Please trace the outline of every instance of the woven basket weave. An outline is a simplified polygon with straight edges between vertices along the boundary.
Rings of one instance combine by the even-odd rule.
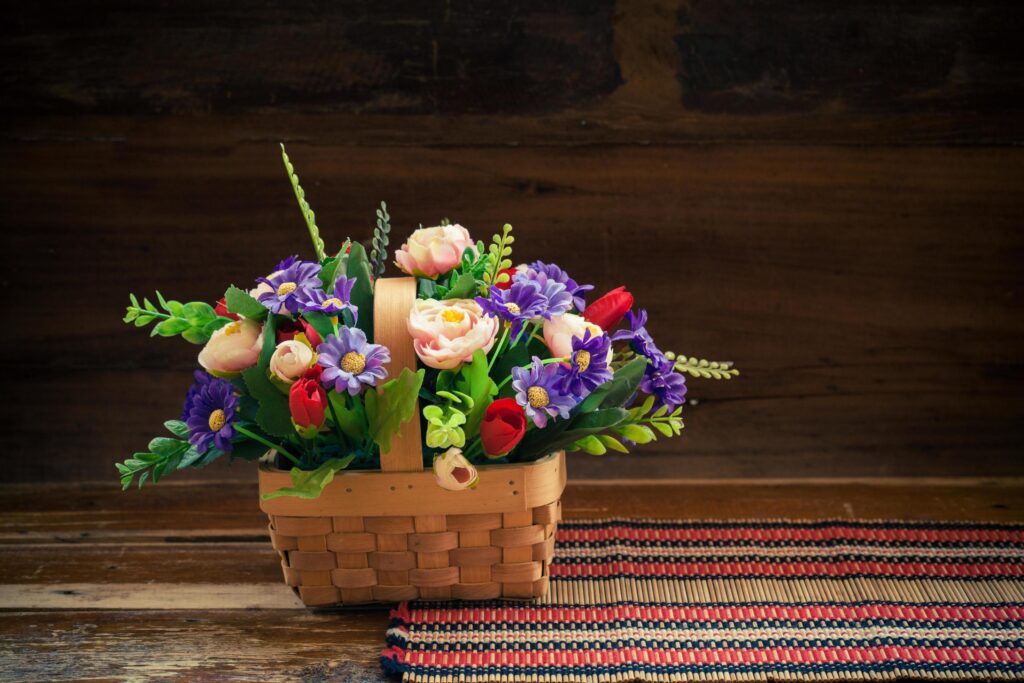
[[[317,500],[288,497],[261,500],[261,509],[269,515],[271,540],[281,559],[285,580],[308,606],[345,605],[418,599],[441,600],[469,600],[540,597],[546,593],[557,523],[561,517],[560,498],[566,479],[564,451],[529,464],[479,466],[479,484],[473,490],[449,491],[439,487],[430,471],[423,470],[419,421],[415,418],[406,422],[387,453],[381,453],[381,472],[340,472]],[[414,278],[379,279],[375,286],[374,340],[389,347],[393,356],[388,370],[394,377],[405,367],[416,369],[416,357],[404,323],[417,292]],[[291,485],[289,474],[264,461],[259,472],[260,494]]]

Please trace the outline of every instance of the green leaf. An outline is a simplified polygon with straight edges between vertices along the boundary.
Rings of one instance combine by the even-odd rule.
[[[317,262],[322,262],[326,257],[324,243],[320,236],[315,220],[315,214],[306,200],[304,191],[300,185],[298,177],[282,143],[281,148],[282,158],[287,174],[308,229],[316,257]]]
[[[629,453],[627,448],[613,436],[605,434],[598,434],[595,438],[599,439],[608,449],[617,451],[623,453]]]
[[[371,267],[364,248],[360,243],[353,241],[346,266],[346,275],[350,278],[356,278],[356,282],[353,287],[350,302],[359,310],[358,327],[365,333],[368,340],[373,340],[373,289]]]
[[[260,429],[269,435],[281,438],[289,438],[295,434],[287,399],[267,378],[265,369],[258,366],[243,371],[242,376],[251,396],[259,403],[259,408],[256,414],[256,422]]]
[[[204,325],[208,323],[217,316],[217,312],[211,305],[204,301],[192,301],[181,307],[181,315],[196,327]]]
[[[225,291],[225,301],[228,311],[252,320],[263,320],[270,311],[260,303],[246,291],[232,285]]]
[[[370,436],[380,447],[382,454],[391,451],[391,438],[399,431],[402,424],[414,415],[417,397],[424,378],[424,369],[414,373],[405,367],[400,376],[382,385],[379,392],[371,390],[364,394],[365,406]]]
[[[161,456],[166,456],[174,452],[179,449],[183,443],[181,439],[164,437],[156,437],[150,441],[148,447],[151,452]]]
[[[347,250],[351,244],[351,240],[346,239],[335,256],[327,259],[323,264],[319,276],[324,288],[327,293],[332,293],[336,281],[339,275],[344,274],[347,261]]]
[[[327,339],[327,337],[334,334],[334,325],[329,316],[323,313],[312,311],[310,312],[302,313],[302,317],[315,329],[322,339]]]
[[[550,422],[546,428],[528,432],[520,444],[519,451],[528,458],[544,455],[564,448],[587,436],[600,433],[618,425],[629,418],[629,412],[621,408],[609,408],[587,413],[579,414],[569,419]]]
[[[613,379],[597,388],[580,404],[576,410],[580,414],[592,411],[599,407],[604,408],[623,405],[636,391],[648,362],[646,358],[640,357],[633,360],[615,372]]]
[[[732,362],[722,361],[711,361],[683,355],[678,355],[670,351],[665,353],[667,359],[674,361],[674,370],[681,373],[687,373],[694,377],[707,379],[728,380],[739,375],[739,370],[735,369]]]
[[[444,298],[446,299],[464,299],[472,297],[475,293],[478,286],[476,278],[469,271],[461,274],[448,291]]]
[[[151,336],[156,336],[169,337],[176,336],[192,329],[192,325],[186,320],[179,318],[168,318],[155,325],[151,332]]]
[[[453,379],[453,389],[457,392],[468,396],[470,400],[464,428],[467,438],[471,439],[475,438],[479,431],[479,425],[483,418],[484,413],[497,392],[497,386],[488,374],[488,364],[487,357],[481,348],[474,352],[471,362],[463,364]]]
[[[366,416],[362,401],[356,400],[352,402],[352,407],[348,408],[344,396],[330,389],[328,393],[328,399],[333,407],[339,423],[339,429],[347,436],[356,442],[362,442],[367,434]]]
[[[574,445],[579,448],[592,455],[602,455],[606,453],[607,449],[600,439],[592,435],[583,438],[576,441]]]
[[[287,496],[292,496],[307,499],[314,499],[319,497],[324,489],[333,479],[336,473],[346,468],[355,459],[355,454],[350,454],[344,458],[328,460],[312,471],[304,471],[297,468],[292,468],[290,474],[292,481],[292,487],[285,487],[263,495],[264,500]]]
[[[658,430],[663,435],[667,437],[673,437],[673,431],[672,427],[668,424],[664,422],[658,421],[651,421],[651,426]]]
[[[189,435],[189,430],[185,422],[180,420],[169,420],[164,422],[164,426],[176,437],[180,439],[187,439]]]
[[[645,425],[633,424],[628,424],[616,429],[623,437],[639,444],[645,444],[655,440],[656,436],[652,430]]]
[[[390,220],[385,201],[381,201],[380,207],[376,212],[377,219],[372,242],[372,248],[370,257],[371,269],[374,276],[379,278],[383,275],[386,265],[389,240],[389,233],[391,229]]]
[[[265,454],[268,450],[266,446],[258,442],[247,439],[233,442],[230,454],[232,459],[241,459],[249,461],[257,460]]]
[[[257,367],[264,372],[263,376],[266,378],[265,372],[269,365],[270,360],[276,347],[276,330],[279,319],[275,316],[269,316],[264,326],[262,348],[258,359],[258,363]]]

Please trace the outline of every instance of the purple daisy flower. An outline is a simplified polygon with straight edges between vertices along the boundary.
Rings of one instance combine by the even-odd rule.
[[[187,400],[190,400],[189,413],[185,421],[189,429],[189,442],[201,454],[206,452],[212,444],[221,451],[230,452],[232,447],[231,440],[236,433],[232,424],[236,416],[239,400],[231,383],[226,380],[208,376],[206,380],[196,377],[197,382],[190,390]]]
[[[562,315],[572,308],[573,298],[564,284],[550,277],[544,272],[538,271],[528,267],[525,271],[517,272],[513,277],[513,283],[517,282],[534,281],[540,286],[540,294],[544,301],[544,305],[541,314],[545,319],[550,319],[554,315]]]
[[[614,332],[611,338],[614,341],[628,341],[633,351],[650,359],[653,364],[660,365],[666,360],[664,355],[657,347],[645,327],[648,316],[645,309],[641,309],[636,313],[630,311],[626,313],[625,320],[629,327],[628,331],[624,329]]]
[[[518,337],[525,323],[542,314],[546,306],[546,301],[541,292],[541,285],[534,280],[519,280],[513,282],[509,289],[503,290],[491,285],[489,297],[476,297],[476,301],[487,313],[511,323],[511,333],[514,339]]]
[[[295,264],[298,260],[298,255],[292,255],[287,257],[277,264],[273,272],[283,271]]]
[[[546,274],[548,278],[564,285],[571,296],[575,307],[580,312],[584,311],[586,306],[585,297],[586,292],[594,289],[594,285],[580,285],[565,271],[555,264],[547,264],[538,260],[527,266],[531,269]]]
[[[684,375],[674,371],[674,362],[664,358],[662,361],[649,364],[645,370],[645,374],[639,385],[640,391],[655,397],[657,407],[664,405],[668,406],[669,410],[673,410],[684,403],[687,389]]]
[[[587,328],[582,339],[576,336],[572,340],[572,354],[570,355],[568,371],[562,378],[562,387],[564,391],[583,398],[600,385],[611,380],[614,375],[608,366],[608,353],[611,341],[605,334],[595,335]]]
[[[302,303],[308,296],[309,291],[322,288],[319,275],[322,266],[313,262],[296,260],[285,268],[278,271],[268,278],[257,278],[257,282],[268,286],[272,290],[259,294],[258,301],[275,314],[295,314],[301,310]],[[288,259],[281,263],[287,263]]]
[[[324,368],[321,378],[322,383],[340,393],[347,391],[352,396],[359,394],[365,386],[375,386],[388,375],[387,369],[382,366],[391,360],[390,353],[386,346],[368,343],[364,332],[358,328],[342,327],[337,335],[330,335],[317,348],[318,356],[317,363]]]
[[[307,291],[306,297],[302,303],[302,312],[320,312],[330,316],[338,316],[344,309],[352,312],[354,320],[358,320],[358,308],[350,303],[351,292],[356,282],[356,278],[348,278],[342,274],[336,281],[333,289],[333,293],[329,294],[322,289],[312,289]]]
[[[530,366],[513,368],[511,372],[517,401],[537,426],[542,429],[546,427],[548,419],[558,416],[569,418],[571,409],[579,402],[574,395],[565,392],[562,386],[564,367],[559,363],[544,365],[539,357],[534,356]]]
[[[208,384],[213,378],[210,374],[202,370],[196,370],[194,373],[194,384],[188,390],[185,399],[181,420],[186,422],[190,414],[196,397],[202,388]]]

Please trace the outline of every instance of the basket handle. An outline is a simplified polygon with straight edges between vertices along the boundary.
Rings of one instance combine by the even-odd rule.
[[[412,277],[379,278],[374,285],[374,343],[385,345],[390,350],[391,360],[388,366],[388,378],[397,378],[404,368],[417,371],[417,358],[407,326],[408,316],[417,295],[416,279]],[[390,451],[381,454],[381,470],[388,472],[411,472],[422,471],[423,467],[418,400],[412,418],[403,424],[400,432],[392,437]]]

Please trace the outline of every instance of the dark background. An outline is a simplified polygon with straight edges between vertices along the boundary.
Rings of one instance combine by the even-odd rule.
[[[734,0],[579,0],[568,2],[79,2],[21,4],[6,12],[0,40],[0,223],[3,233],[3,479],[11,481],[115,479],[112,462],[142,448],[179,409],[198,347],[148,336],[120,322],[128,292],[213,301],[232,283],[248,286],[287,253],[310,254],[305,228],[281,166],[277,142],[285,140],[328,244],[369,237],[376,203],[388,200],[398,241],[414,227],[450,216],[484,240],[506,220],[516,228],[516,260],[553,260],[602,290],[626,283],[652,315],[651,328],[663,349],[738,363],[743,376],[728,383],[692,380],[684,438],[657,443],[629,456],[573,456],[574,477],[775,477],[1009,475],[1024,474],[1024,395],[1021,388],[1024,126],[1023,14],[1019,2],[741,2]],[[203,477],[252,479],[251,467],[216,465]]]

